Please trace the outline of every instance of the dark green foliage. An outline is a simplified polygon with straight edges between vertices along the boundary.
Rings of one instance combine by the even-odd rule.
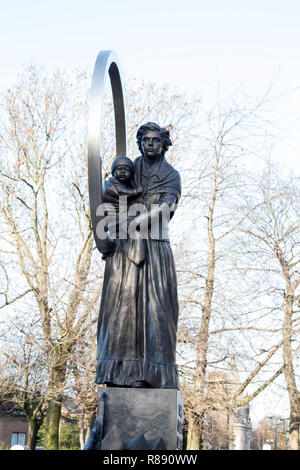
[[[60,423],[60,439],[59,450],[80,450],[79,434],[79,430],[77,424],[73,423],[66,422],[62,419]],[[45,442],[46,428],[45,423],[39,430],[38,434],[37,443],[37,447],[45,447]]]

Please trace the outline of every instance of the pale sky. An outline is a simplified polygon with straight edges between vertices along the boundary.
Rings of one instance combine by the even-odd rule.
[[[229,92],[242,85],[250,96],[258,96],[264,93],[271,83],[275,81],[275,91],[279,93],[300,86],[300,2],[296,0],[168,0],[154,0],[146,2],[135,0],[0,0],[1,13],[0,18],[0,87],[8,86],[15,81],[23,66],[31,61],[50,67],[72,68],[76,66],[86,67],[92,72],[98,51],[105,49],[114,49],[118,55],[124,75],[150,81],[169,83],[178,86],[182,92],[194,92],[205,101],[215,100],[216,90],[219,86]],[[279,158],[297,171],[298,165],[300,98],[299,94],[280,103],[283,125],[289,128],[278,151]]]
[[[128,74],[146,79],[179,83],[185,89],[193,88],[204,95],[203,83],[215,84],[218,79],[223,87],[234,87],[242,82],[250,89],[259,88],[263,89],[280,69],[284,87],[291,87],[299,85],[300,67],[299,59],[300,47],[300,3],[296,0],[209,0],[154,0],[146,2],[135,0],[46,0],[1,0],[0,56],[1,60],[1,81],[13,79],[23,64],[31,60],[48,65],[71,67],[78,65],[92,68],[97,54],[101,49],[114,49],[119,56],[123,70]]]

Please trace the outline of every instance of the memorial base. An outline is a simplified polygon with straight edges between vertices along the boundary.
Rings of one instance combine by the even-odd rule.
[[[98,418],[103,424],[102,441],[101,450],[116,450],[127,449],[144,450],[148,449],[153,450],[181,450],[183,441],[182,431],[183,415],[183,397],[181,393],[174,389],[121,388],[109,388],[99,387]]]

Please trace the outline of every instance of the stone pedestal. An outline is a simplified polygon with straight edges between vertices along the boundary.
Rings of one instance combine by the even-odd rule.
[[[183,397],[181,393],[174,389],[121,388],[109,388],[99,387],[99,393],[98,416],[99,420],[103,422],[103,438],[117,433],[119,437],[115,449],[120,449],[120,436],[123,441],[133,440],[139,436],[143,435],[147,441],[152,441],[162,439],[167,450],[181,450],[183,441],[182,427],[183,421]],[[104,404],[102,400],[104,396]]]

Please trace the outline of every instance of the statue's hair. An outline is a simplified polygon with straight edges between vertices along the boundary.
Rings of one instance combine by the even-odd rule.
[[[162,141],[162,154],[166,154],[165,153],[172,144],[169,131],[165,128],[161,127],[157,124],[153,122],[149,122],[139,127],[136,137],[137,141],[138,147],[141,153],[143,153],[142,148],[142,139],[146,132],[151,131],[155,131],[159,133]]]

